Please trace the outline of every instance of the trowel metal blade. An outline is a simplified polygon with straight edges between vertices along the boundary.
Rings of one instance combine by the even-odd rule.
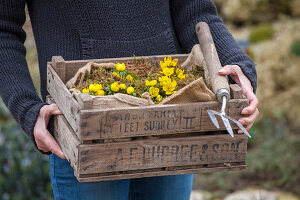
[[[243,126],[240,122],[233,118],[228,116],[223,116],[226,118],[234,122],[240,129],[240,130],[250,138],[251,138],[251,136],[248,132]]]
[[[229,120],[222,115],[221,116],[222,120],[228,133],[233,137],[234,137],[234,134],[230,124]]]
[[[211,120],[216,127],[217,128],[219,129],[220,127],[214,113],[216,112],[212,110],[207,110],[209,116]]]

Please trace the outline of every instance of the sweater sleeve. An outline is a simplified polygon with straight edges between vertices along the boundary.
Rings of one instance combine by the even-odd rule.
[[[190,52],[193,46],[198,43],[198,40],[195,31],[195,26],[197,23],[202,21],[207,23],[210,28],[222,66],[229,65],[236,65],[240,66],[243,72],[247,77],[250,81],[255,93],[257,85],[257,76],[256,72],[255,65],[251,59],[243,52],[227,29],[223,23],[222,19],[217,15],[217,11],[215,6],[211,0],[171,0],[171,10],[174,28],[179,41],[181,46],[186,52]]]
[[[26,37],[24,30],[22,28],[26,18],[25,9],[26,0],[5,0],[1,2],[0,9],[0,84],[0,94],[5,104],[8,108],[15,119],[20,125],[27,135],[29,136],[36,146],[33,134],[33,130],[40,108],[44,105],[35,90],[27,65],[25,57],[26,53],[26,50],[24,46],[24,42]]]

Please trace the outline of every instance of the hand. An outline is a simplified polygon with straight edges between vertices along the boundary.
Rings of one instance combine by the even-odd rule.
[[[34,136],[38,149],[44,152],[51,152],[63,159],[66,159],[61,149],[57,143],[54,138],[49,132],[47,129],[47,126],[51,116],[54,115],[58,115],[62,114],[57,105],[56,104],[52,104],[50,105],[46,105],[42,107],[41,107],[34,129]]]
[[[244,125],[245,125],[247,130],[249,131],[259,114],[258,108],[257,108],[259,103],[258,100],[253,91],[253,87],[252,87],[250,82],[246,76],[244,74],[239,66],[235,65],[225,65],[219,72],[220,75],[230,75],[233,80],[242,88],[242,91],[245,96],[249,101],[249,106],[244,108],[241,113],[242,114],[248,114],[248,117],[244,117],[239,119],[239,122]],[[237,132],[242,133],[240,130]]]

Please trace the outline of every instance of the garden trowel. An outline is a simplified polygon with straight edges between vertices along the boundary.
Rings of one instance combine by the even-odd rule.
[[[225,111],[227,103],[230,98],[229,86],[228,82],[227,77],[218,74],[218,71],[222,68],[211,34],[208,24],[204,22],[201,22],[196,25],[196,32],[200,45],[207,67],[209,73],[209,77],[212,87],[213,91],[216,96],[217,100],[222,104],[221,111],[217,112],[212,110],[207,111],[210,118],[214,125],[219,129],[220,127],[216,116],[220,116],[224,124],[226,129],[231,136],[234,137],[234,134],[231,126],[229,120],[233,122],[239,127],[241,131],[249,137],[251,137],[247,130],[243,126],[240,122],[226,115]]]

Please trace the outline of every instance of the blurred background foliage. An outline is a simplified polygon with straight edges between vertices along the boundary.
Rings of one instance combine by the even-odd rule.
[[[194,183],[194,189],[200,189],[212,192],[208,199],[221,199],[229,193],[246,188],[257,188],[290,192],[300,196],[299,184],[300,180],[300,173],[297,169],[300,165],[300,124],[300,17],[300,0],[214,0],[217,6],[220,15],[235,38],[247,54],[255,60],[258,76],[258,86],[257,95],[260,101],[260,116],[251,130],[253,138],[248,141],[247,170],[232,172],[222,172],[196,175]],[[48,174],[48,158],[38,153],[31,143],[11,117],[0,100],[0,199],[15,199],[19,200],[32,199],[52,199],[52,191]],[[28,16],[24,28],[27,33],[27,39],[25,45],[27,49],[27,60],[32,77],[37,90],[39,90],[39,75],[37,57],[34,41]]]

